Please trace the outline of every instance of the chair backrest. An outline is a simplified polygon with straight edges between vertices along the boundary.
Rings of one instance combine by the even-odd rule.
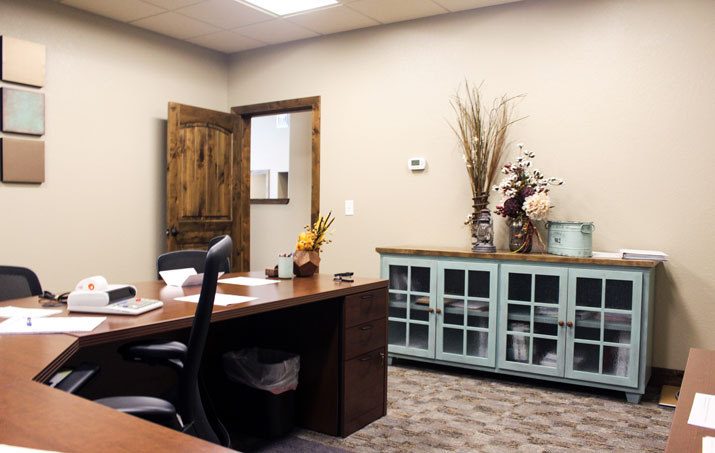
[[[180,250],[165,253],[159,256],[157,263],[157,272],[161,271],[188,268],[193,267],[197,273],[204,273],[204,264],[206,259],[207,251],[201,250]],[[221,272],[230,273],[230,262],[227,256],[220,269]],[[212,247],[226,236],[219,236],[211,239],[208,249]],[[160,275],[157,273],[157,278],[161,279]]]
[[[200,296],[196,309],[187,347],[187,351],[180,377],[179,388],[179,397],[177,403],[177,408],[185,425],[191,427],[187,432],[201,438],[214,442],[219,443],[218,439],[207,419],[201,400],[198,382],[198,376],[212,314],[217,285],[218,274],[231,252],[233,246],[231,237],[227,235],[207,252],[203,269],[204,273]]]
[[[28,268],[11,266],[0,266],[0,301],[17,298],[28,297],[42,294],[42,289],[38,278],[34,272]]]

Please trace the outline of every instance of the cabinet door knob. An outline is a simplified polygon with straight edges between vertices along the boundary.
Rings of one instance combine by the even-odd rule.
[[[369,330],[373,328],[373,326],[372,324],[370,325],[360,327],[361,332],[362,331],[366,331]]]
[[[428,311],[429,313],[433,313],[434,312],[434,308],[430,307],[429,306]]]
[[[573,327],[573,323],[570,321],[569,320],[566,324],[568,328]]]
[[[437,308],[436,311],[437,314],[440,314],[441,313],[441,309],[439,308]]]
[[[564,321],[560,320],[558,322],[559,327],[560,326],[564,326]]]

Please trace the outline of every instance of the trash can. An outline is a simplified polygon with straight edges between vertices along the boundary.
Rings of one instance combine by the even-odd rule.
[[[295,391],[297,387],[300,367],[300,355],[279,351],[252,347],[223,354],[224,370],[229,380],[234,383],[228,393],[230,401],[230,413],[226,417],[238,421],[242,428],[248,429],[250,433],[260,437],[273,438],[285,436],[293,429],[295,413]]]

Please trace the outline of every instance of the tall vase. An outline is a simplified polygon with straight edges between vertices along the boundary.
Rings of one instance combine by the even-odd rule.
[[[528,253],[531,251],[534,237],[534,226],[528,218],[524,219],[520,218],[514,218],[509,220],[508,224],[509,230],[509,247],[512,252],[519,253]]]
[[[479,226],[478,224],[480,217],[484,215],[481,211],[486,209],[488,202],[488,194],[481,194],[473,198],[473,212],[471,216],[471,239],[472,251],[492,252],[497,249],[491,250],[492,248],[484,249],[484,244],[480,241]],[[493,242],[492,244],[491,243],[493,249]]]

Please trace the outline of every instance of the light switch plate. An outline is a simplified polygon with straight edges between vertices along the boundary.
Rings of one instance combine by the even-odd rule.
[[[345,203],[345,215],[351,216],[354,215],[354,201],[352,200],[346,200]]]

